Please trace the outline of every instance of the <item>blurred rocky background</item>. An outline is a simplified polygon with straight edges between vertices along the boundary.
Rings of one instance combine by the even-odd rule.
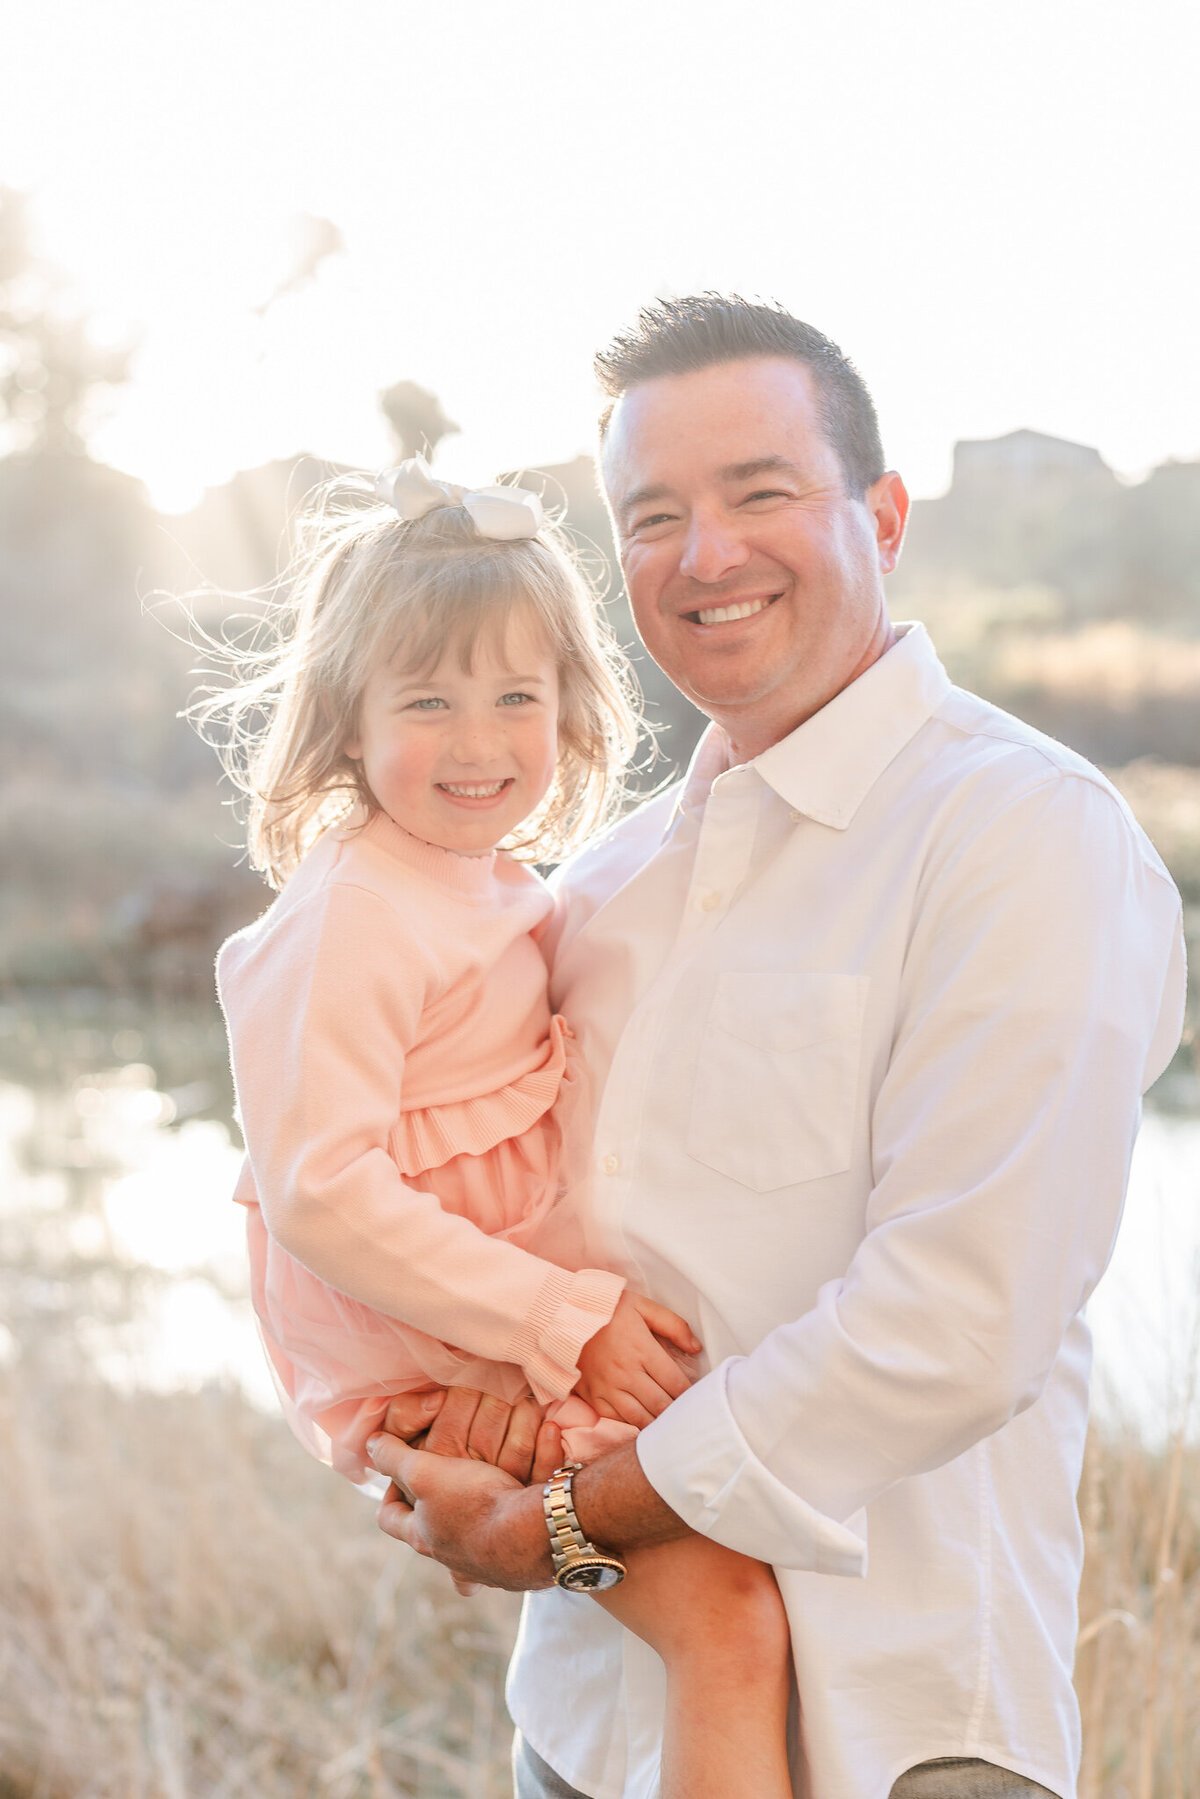
[[[290,526],[310,489],[336,470],[313,452],[240,473],[185,515],[158,516],[138,483],[88,456],[88,420],[125,373],[122,356],[93,346],[85,322],[64,313],[26,244],[21,200],[0,197],[0,406],[7,453],[0,458],[0,831],[4,861],[0,903],[0,1068],[20,1077],[29,1054],[46,1056],[45,1019],[61,1019],[60,995],[101,1027],[151,1029],[165,1006],[209,1031],[212,956],[223,937],[266,905],[268,893],[246,867],[213,756],[179,715],[202,676],[187,619],[215,632],[231,614],[257,609],[288,561]],[[891,587],[894,616],[923,618],[954,678],[1080,750],[1109,771],[1156,842],[1186,895],[1194,964],[1200,953],[1200,463],[1168,462],[1132,486],[1118,479],[1094,449],[1023,429],[996,440],[958,443],[948,493],[915,503],[905,556]],[[701,720],[638,651],[591,460],[523,472],[560,508],[598,578],[615,630],[636,660],[659,750],[639,778],[654,786],[689,756]],[[436,451],[456,427],[417,380],[401,379],[379,397],[399,454]],[[1186,1057],[1173,1077],[1180,1104],[1198,1100]]]

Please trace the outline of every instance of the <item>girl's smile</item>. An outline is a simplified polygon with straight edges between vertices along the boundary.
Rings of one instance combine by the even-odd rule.
[[[506,779],[492,784],[477,784],[473,785],[438,783],[440,790],[455,799],[470,802],[486,802],[496,800],[511,786],[511,780]]]
[[[433,670],[413,671],[393,659],[378,665],[368,678],[359,703],[356,731],[346,753],[360,762],[371,795],[396,824],[418,838],[461,855],[482,855],[493,849],[538,807],[553,782],[558,756],[559,687],[556,660],[532,618],[518,612],[503,633],[481,635],[468,656],[460,644],[450,644]]]

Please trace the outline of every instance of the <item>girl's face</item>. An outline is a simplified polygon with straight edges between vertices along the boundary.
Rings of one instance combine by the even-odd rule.
[[[360,698],[355,737],[347,744],[347,754],[362,763],[366,783],[382,808],[398,826],[422,840],[458,854],[481,855],[492,849],[538,806],[553,781],[558,755],[559,683],[555,658],[534,619],[517,613],[510,619],[503,637],[483,635],[475,647],[473,670],[463,671],[457,644],[448,645],[435,669],[418,675],[404,666],[400,651],[371,671]]]

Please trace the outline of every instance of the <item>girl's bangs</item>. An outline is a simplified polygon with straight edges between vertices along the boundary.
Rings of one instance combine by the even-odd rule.
[[[486,552],[476,555],[459,555],[405,582],[379,625],[378,658],[420,676],[429,674],[449,651],[457,654],[463,672],[472,673],[481,642],[501,660],[513,618],[535,617],[551,642],[553,638],[538,591],[543,584],[521,554]]]

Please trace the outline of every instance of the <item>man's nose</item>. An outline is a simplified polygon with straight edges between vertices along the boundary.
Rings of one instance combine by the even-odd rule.
[[[722,513],[696,511],[690,518],[680,559],[680,572],[692,579],[707,584],[717,583],[743,566],[750,555],[734,522]]]

